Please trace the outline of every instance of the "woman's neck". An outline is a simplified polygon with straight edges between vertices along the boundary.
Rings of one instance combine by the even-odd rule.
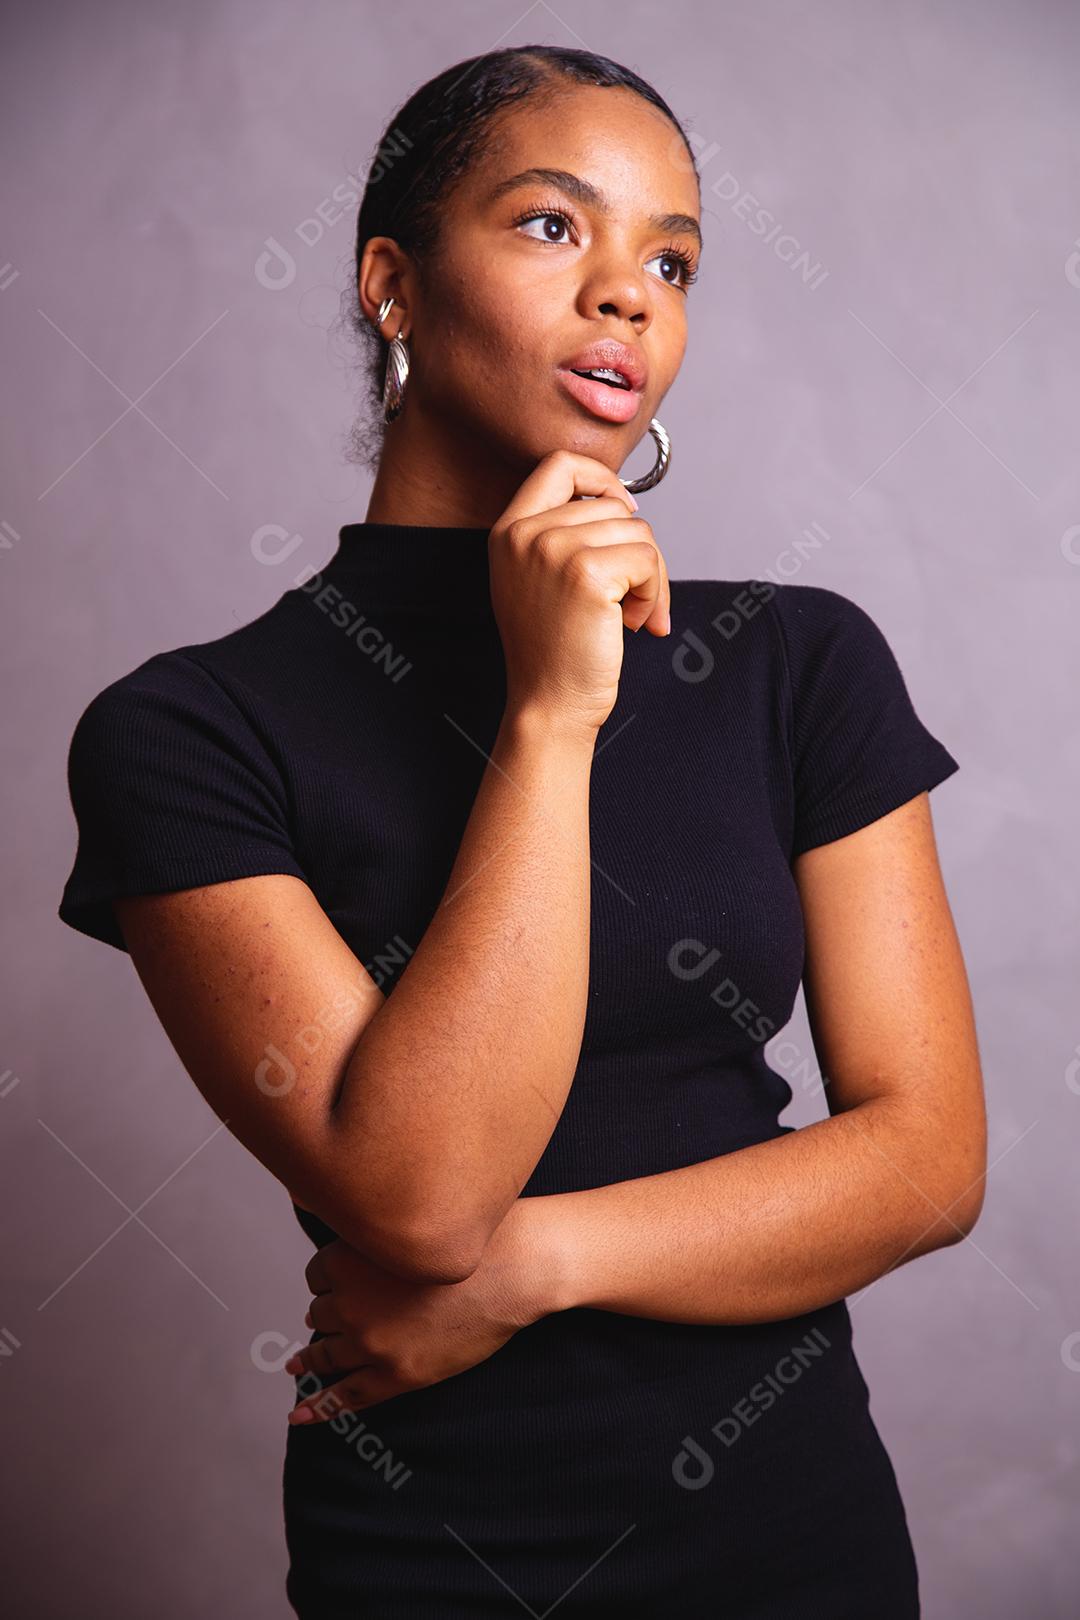
[[[531,469],[509,467],[499,460],[497,451],[487,444],[481,464],[474,440],[450,442],[444,432],[433,431],[418,412],[410,418],[406,413],[387,427],[383,447],[365,518],[373,523],[492,528]]]

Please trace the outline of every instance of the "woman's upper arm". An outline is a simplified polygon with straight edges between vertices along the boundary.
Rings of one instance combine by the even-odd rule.
[[[927,1133],[927,1169],[943,1207],[955,1198],[961,1199],[952,1213],[959,1224],[973,1224],[981,1207],[986,1158],[984,1098],[973,1009],[965,966],[939,865],[927,791],[851,834],[804,851],[792,864],[803,908],[806,939],[804,986],[808,1014],[831,1114],[872,1098],[889,1098],[905,1110],[908,1123]]]
[[[179,891],[117,898],[111,902],[129,954],[156,1013],[181,1062],[211,1108],[245,1147],[286,1187],[297,1203],[311,1210],[346,1238],[357,1235],[348,1162],[332,1129],[331,1111],[344,1073],[362,1031],[385,998],[303,881],[286,874],[256,876]]]
[[[792,869],[802,901],[806,942],[804,985],[809,1021],[832,1115],[869,1101],[899,1113],[906,1152],[905,1172],[940,1209],[952,1205],[957,1227],[975,1221],[981,1205],[986,1146],[981,1072],[967,975],[941,874],[931,818],[929,792],[956,772],[959,762],[919,718],[892,646],[875,620],[856,602],[826,587],[787,583],[770,596],[779,665],[783,732],[790,768]]]
[[[92,698],[75,727],[69,750],[68,783],[78,830],[77,852],[58,911],[70,927],[129,953],[170,1040],[205,1099],[234,1134],[303,1205],[354,1242],[361,1227],[355,1160],[332,1128],[332,1103],[362,1029],[385,998],[333,925],[307,880],[305,857],[295,829],[287,771],[246,692],[181,649],[152,657]]]

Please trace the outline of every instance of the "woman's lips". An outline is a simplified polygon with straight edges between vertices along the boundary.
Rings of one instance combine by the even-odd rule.
[[[624,423],[632,419],[638,411],[642,395],[638,391],[616,387],[579,375],[573,371],[557,367],[556,374],[565,391],[595,415],[605,420],[618,423]]]

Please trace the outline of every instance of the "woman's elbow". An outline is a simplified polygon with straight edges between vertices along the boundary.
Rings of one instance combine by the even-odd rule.
[[[409,1281],[433,1284],[451,1284],[464,1281],[478,1268],[487,1241],[488,1233],[460,1223],[411,1222],[401,1219],[373,1220],[369,1217],[347,1215],[335,1228],[342,1238],[376,1264]]]
[[[988,1170],[988,1138],[985,1105],[980,1101],[980,1106],[965,1136],[968,1148],[959,1172],[959,1190],[951,1213],[960,1227],[962,1237],[968,1236],[978,1222],[984,1205]]]
[[[968,1153],[959,1156],[942,1199],[941,1237],[945,1244],[959,1243],[969,1236],[980,1218],[985,1198],[987,1165],[984,1140],[981,1146],[974,1142]]]
[[[950,1242],[960,1242],[970,1235],[977,1223],[983,1208],[985,1196],[985,1171],[973,1185],[965,1187],[946,1212],[953,1225],[953,1230]]]
[[[399,1275],[419,1283],[450,1284],[466,1281],[479,1266],[485,1245],[471,1232],[425,1232],[400,1234],[392,1246],[395,1269]]]

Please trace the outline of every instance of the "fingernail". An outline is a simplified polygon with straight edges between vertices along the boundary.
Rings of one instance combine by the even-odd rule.
[[[289,1413],[288,1420],[290,1424],[296,1425],[308,1423],[314,1420],[314,1413],[310,1407],[299,1407],[294,1409]]]
[[[284,1370],[289,1373],[294,1374],[299,1373],[302,1369],[302,1363],[299,1356],[293,1355],[288,1359],[284,1365]]]
[[[632,493],[628,492],[630,500],[635,511],[639,510],[639,504]]]

